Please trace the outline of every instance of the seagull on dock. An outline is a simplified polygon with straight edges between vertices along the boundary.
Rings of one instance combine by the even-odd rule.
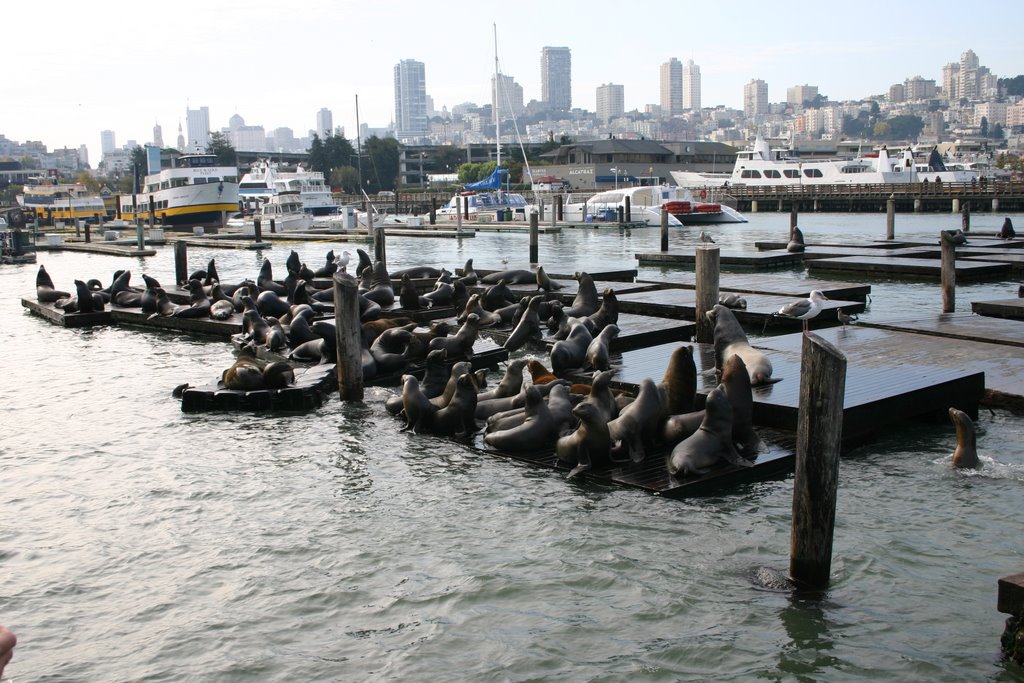
[[[855,314],[846,314],[840,307],[836,312],[837,318],[841,323],[844,326],[848,324],[852,324],[858,320],[858,316]]]
[[[817,316],[822,310],[824,301],[829,299],[819,290],[813,290],[807,299],[802,299],[787,304],[781,307],[774,315],[803,320],[804,333],[809,332],[809,320]]]
[[[701,231],[699,236],[701,241],[706,244],[715,243],[712,237],[705,232],[706,231]]]

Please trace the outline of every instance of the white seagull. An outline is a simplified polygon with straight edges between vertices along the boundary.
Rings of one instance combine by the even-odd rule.
[[[776,315],[803,320],[804,333],[809,330],[808,321],[818,315],[821,311],[823,306],[823,302],[829,299],[819,290],[812,290],[808,298],[789,303],[783,306],[777,311]]]
[[[711,236],[706,233],[705,231],[701,231],[699,236],[702,242],[706,244],[709,243],[715,243]]]

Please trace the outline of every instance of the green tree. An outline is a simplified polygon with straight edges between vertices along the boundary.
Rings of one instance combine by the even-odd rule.
[[[983,137],[988,137],[989,131],[989,125],[987,117],[983,116],[980,122],[980,135]]]
[[[368,165],[364,165],[363,172],[363,180],[366,191],[371,193],[386,190],[392,190],[396,188],[399,172],[400,149],[398,141],[393,138],[381,138],[374,136],[366,141],[363,150],[367,157]]]
[[[1024,96],[1024,75],[1018,75],[1013,77],[1002,79],[998,79],[998,84],[999,90],[1009,96]]]
[[[1004,130],[1002,124],[998,122],[992,127],[991,137],[997,140],[1002,140],[1004,135]]]
[[[79,174],[77,181],[86,187],[87,191],[91,193],[99,193],[103,186],[103,183],[96,177],[86,171],[84,171]]]
[[[350,194],[358,194],[359,188],[359,182],[357,169],[351,166],[342,166],[333,170],[330,177],[331,189],[339,189],[345,193]]]
[[[212,132],[210,136],[209,142],[206,148],[206,153],[215,155],[219,165],[237,167],[237,153],[235,149],[228,139],[226,135],[220,132]]]

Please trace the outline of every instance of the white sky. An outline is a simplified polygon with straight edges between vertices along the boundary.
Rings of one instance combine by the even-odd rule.
[[[100,130],[115,130],[117,143],[150,141],[154,122],[162,125],[165,144],[174,144],[187,107],[209,106],[211,129],[220,130],[236,112],[250,125],[292,128],[299,137],[315,126],[315,112],[326,106],[351,140],[356,134],[355,95],[362,123],[381,128],[394,118],[393,67],[402,58],[425,63],[427,91],[438,109],[467,101],[487,104],[494,65],[493,24],[497,24],[500,67],[524,88],[524,100],[540,99],[540,52],[545,45],[572,48],[573,105],[594,110],[596,86],[607,83],[623,84],[627,111],[659,100],[659,67],[670,58],[693,59],[702,69],[702,105],[742,107],[742,86],[754,77],[767,81],[770,101],[783,101],[786,87],[808,83],[834,101],[888,92],[889,85],[917,75],[941,81],[941,67],[969,48],[1000,78],[1024,73],[1024,3],[1008,0],[901,2],[809,2],[802,0],[739,0],[695,3],[672,0],[644,3],[601,0],[521,0],[514,2],[399,0],[364,1],[283,0],[124,0],[31,2],[18,0],[4,6],[6,60],[0,132],[15,141],[40,140],[50,148],[88,146],[93,167],[100,161]]]

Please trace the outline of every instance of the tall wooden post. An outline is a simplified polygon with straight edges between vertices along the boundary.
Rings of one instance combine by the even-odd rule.
[[[276,219],[272,218],[270,220],[270,230],[271,234],[275,234],[276,232]]]
[[[148,226],[151,231],[154,227],[155,221],[155,200],[153,195],[149,195],[148,216]]]
[[[714,343],[714,325],[707,318],[706,313],[712,309],[718,303],[720,276],[720,247],[716,246],[701,246],[696,249],[696,341],[702,343]]]
[[[539,230],[538,228],[539,224],[538,214],[532,212],[530,213],[529,236],[529,256],[531,265],[539,262],[538,236]]]
[[[624,197],[624,221],[628,223],[631,222],[631,200],[629,196]]]
[[[137,195],[133,194],[132,197],[132,210],[133,220],[137,227],[141,223],[138,214]]]
[[[254,239],[256,243],[262,243],[262,223],[261,218],[258,216],[254,218]]]
[[[886,239],[889,240],[893,240],[895,231],[895,198],[893,193],[887,200]]]
[[[616,207],[617,217],[617,221],[620,225],[625,221],[625,212],[623,206]]]
[[[564,199],[562,195],[557,195],[555,198],[555,212],[557,221],[564,221],[563,211],[564,203]]]
[[[87,221],[84,230],[84,239],[85,243],[91,243],[90,225]]]
[[[792,234],[792,229],[798,226],[798,210],[797,203],[794,201],[792,204],[790,214],[790,234]]]
[[[376,226],[373,232],[373,240],[375,259],[381,262],[386,266],[387,262],[386,255],[386,239],[385,228],[383,224]]]
[[[469,197],[463,197],[463,212],[464,210],[463,218],[468,221],[470,217],[469,206]]]
[[[660,216],[660,248],[661,252],[668,252],[668,220],[669,212],[663,208],[662,208]]]
[[[951,242],[945,239],[940,239],[941,249],[941,274],[942,308],[942,313],[951,313],[955,311],[955,289],[956,285],[955,262],[955,245]]]
[[[359,317],[358,286],[355,279],[347,273],[338,272],[333,275],[333,288],[334,292],[337,359],[336,372],[340,399],[344,401],[362,401],[364,396],[362,364],[362,338]]]
[[[457,196],[455,205],[456,211],[456,228],[457,232],[461,232],[463,227],[462,204],[462,200],[466,198]]]
[[[176,283],[180,286],[188,282],[187,245],[182,239],[175,242],[174,254],[175,260],[175,275]]]
[[[839,350],[816,334],[808,333],[803,336],[798,424],[791,527],[790,576],[802,589],[823,590],[828,586],[832,553],[841,437],[842,433],[847,360]]]
[[[431,197],[431,206],[429,214],[429,225],[436,225],[437,207],[436,197]]]
[[[550,213],[551,221],[551,228],[555,228],[557,224],[557,212],[555,206],[555,199],[553,201]]]
[[[543,220],[545,216],[545,203],[542,197],[538,202],[538,209],[539,217],[538,215],[539,220]]]
[[[970,207],[969,202],[965,202],[961,211],[962,230],[966,233],[970,231]]]

